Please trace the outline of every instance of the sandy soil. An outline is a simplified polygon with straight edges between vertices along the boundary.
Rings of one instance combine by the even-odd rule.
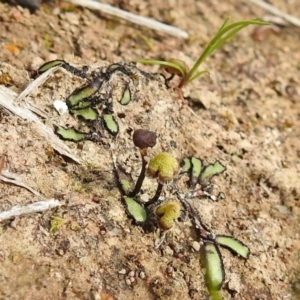
[[[179,101],[176,93],[166,88],[159,76],[149,82],[145,78],[135,83],[134,104],[114,109],[120,123],[120,133],[117,140],[105,135],[101,145],[89,141],[78,143],[65,142],[84,163],[78,164],[57,153],[31,122],[21,119],[4,110],[0,110],[0,155],[7,155],[10,170],[46,198],[57,198],[64,204],[59,208],[2,222],[0,228],[0,299],[208,299],[201,268],[198,250],[201,243],[196,237],[190,221],[184,213],[167,235],[160,247],[156,247],[163,235],[159,228],[146,233],[129,219],[124,209],[114,175],[109,144],[113,145],[115,157],[137,178],[140,166],[138,152],[132,144],[129,133],[140,126],[158,132],[159,141],[152,153],[168,150],[179,159],[188,155],[200,156],[207,164],[219,160],[228,167],[224,174],[214,178],[214,183],[227,195],[226,199],[216,202],[206,199],[195,199],[191,201],[207,225],[216,233],[235,236],[251,248],[250,258],[245,262],[222,249],[226,278],[222,292],[224,299],[300,299],[300,230],[299,226],[300,208],[300,141],[300,51],[299,29],[288,25],[276,32],[257,32],[254,27],[245,29],[206,62],[205,66],[211,73],[210,78],[204,77],[184,88],[184,95],[191,99],[188,105]],[[77,67],[88,65],[91,70],[121,61],[129,62],[140,57],[177,57],[191,64],[228,15],[235,21],[264,16],[264,11],[244,1],[180,1],[150,1],[110,2],[121,8],[177,26],[189,32],[191,37],[187,40],[171,37],[65,3],[44,3],[36,14],[32,14],[26,9],[0,3],[0,83],[19,94],[31,80],[30,74],[46,60],[63,58]],[[47,116],[43,123],[53,128],[54,124],[76,125],[77,120],[69,115],[59,116],[53,107],[53,99],[64,100],[75,89],[84,84],[82,80],[64,71],[58,71],[27,99]],[[25,189],[12,185],[0,183],[0,211],[7,210],[15,205],[23,205],[41,200]],[[295,0],[288,2],[273,0],[274,6],[300,17],[300,9]],[[148,178],[142,193],[145,199],[155,193],[156,182]],[[55,232],[50,232],[51,224],[60,217],[64,224]],[[144,70],[156,72],[158,68],[139,66]],[[172,196],[167,188],[163,197],[168,199]],[[183,181],[179,187],[185,189]]]

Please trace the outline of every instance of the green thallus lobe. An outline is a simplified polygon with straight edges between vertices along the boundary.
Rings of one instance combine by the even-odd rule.
[[[115,166],[115,170],[117,177],[118,181],[120,185],[121,190],[123,193],[124,194],[128,196],[132,190],[132,186],[133,182],[131,175],[125,171],[125,169],[120,165],[116,163]]]
[[[190,158],[186,158],[188,157],[184,158],[181,164],[182,166],[181,173],[185,173],[189,171],[190,169],[191,171],[191,162]]]
[[[248,258],[250,254],[250,249],[244,244],[240,241],[233,237],[224,235],[218,235],[215,237],[215,241],[221,246],[228,249],[234,253],[240,256],[245,259],[249,259]]]
[[[80,88],[74,91],[67,99],[67,104],[70,108],[74,108],[75,106],[79,105],[79,102],[91,96],[100,88],[101,84],[99,80],[94,80],[92,83],[87,86]]]
[[[226,169],[227,168],[218,161],[217,161],[213,164],[211,164],[205,167],[203,171],[200,176],[200,179],[203,180],[210,179],[214,176],[223,173]]]
[[[124,197],[124,200],[128,213],[136,222],[141,223],[145,222],[147,218],[147,212],[144,207],[132,198],[130,197]]]
[[[55,133],[61,138],[65,140],[67,140],[77,142],[81,141],[85,139],[86,133],[80,132],[74,129],[70,129],[62,127],[57,126],[55,129]]]
[[[52,60],[54,61],[47,62],[44,64],[38,69],[38,73],[41,74],[45,72],[51,68],[58,66],[59,66],[65,63],[64,60]]]
[[[194,157],[190,157],[192,158],[184,158],[182,164],[183,166],[181,171],[182,173],[186,172],[190,172],[190,185],[193,186],[197,184],[199,182],[205,181],[210,179],[214,176],[220,174],[226,170],[226,167],[223,165],[218,161],[215,162],[215,163],[204,166],[202,160]]]
[[[116,136],[118,134],[119,130],[119,126],[112,114],[104,114],[103,117],[104,124],[106,128],[109,132],[111,135]]]
[[[131,92],[128,85],[127,84],[126,88],[125,88],[121,99],[120,102],[121,105],[128,105],[130,102],[132,98],[131,93]]]
[[[214,242],[206,241],[205,242],[201,250],[201,262],[205,269],[205,279],[207,287],[210,293],[216,291],[220,290],[224,281],[225,277],[224,268],[222,258],[219,250],[217,245]]]
[[[125,194],[128,194],[131,190],[132,187],[130,181],[126,180],[127,179],[123,179],[121,180],[120,181],[120,182],[122,189]]]
[[[51,220],[51,222],[50,233],[54,234],[59,231],[59,230],[63,225],[65,221],[64,219],[58,216],[53,216]]]
[[[200,174],[202,170],[203,163],[200,159],[193,157],[190,159],[191,163],[191,175],[190,184],[191,186],[195,186],[197,184]]]
[[[90,107],[88,107],[84,108],[75,110],[71,110],[70,112],[75,115],[81,117],[86,120],[89,121],[94,121],[98,119],[99,115],[96,109],[94,109]]]

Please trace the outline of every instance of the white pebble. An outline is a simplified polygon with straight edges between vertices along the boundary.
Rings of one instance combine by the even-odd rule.
[[[118,273],[122,275],[125,275],[126,273],[126,269],[122,268],[124,269],[121,269]]]
[[[55,108],[59,114],[60,115],[62,115],[68,111],[68,107],[66,103],[63,101],[59,100],[55,100],[53,103],[53,104]]]

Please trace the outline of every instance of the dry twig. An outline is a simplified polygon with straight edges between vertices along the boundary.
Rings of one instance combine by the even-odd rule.
[[[54,199],[47,199],[49,200],[35,202],[24,206],[13,206],[10,210],[6,211],[0,212],[0,222],[4,220],[9,219],[14,217],[32,213],[40,212],[53,208],[63,205],[58,200]]]
[[[269,4],[264,1],[260,0],[248,0],[251,2],[261,7],[271,13],[284,19],[294,25],[298,27],[300,27],[300,19],[290,15]]]
[[[188,38],[189,34],[187,32],[172,26],[164,24],[155,20],[137,15],[117,8],[109,5],[94,1],[90,0],[66,0],[73,4],[89,8],[89,9],[98,10],[104,13],[109,14],[128,21],[151,29],[166,33],[173,36],[184,38]]]
[[[6,156],[3,155],[0,159],[0,180],[4,182],[13,184],[24,188],[28,190],[35,195],[39,197],[41,197],[41,195],[35,190],[25,184],[19,179],[18,175],[13,173],[8,170],[7,164],[7,160]]]
[[[80,159],[76,157],[68,146],[55,135],[52,129],[48,127],[33,113],[29,109],[20,106],[15,103],[15,99],[21,100],[28,96],[33,89],[37,87],[44,82],[54,70],[51,69],[46,72],[40,76],[34,81],[17,97],[16,93],[9,89],[5,87],[0,85],[0,107],[4,108],[23,119],[31,122],[35,124],[37,130],[40,134],[46,138],[53,148],[61,154],[66,156],[79,163],[80,163]]]

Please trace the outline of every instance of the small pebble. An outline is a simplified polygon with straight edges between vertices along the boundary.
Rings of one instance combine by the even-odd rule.
[[[127,270],[123,268],[124,269],[122,269],[117,273],[124,275],[128,272],[125,271]]]
[[[64,114],[68,111],[68,107],[66,103],[66,102],[59,100],[55,100],[53,103],[54,107],[59,114],[59,115],[63,115]]]
[[[139,275],[141,279],[145,279],[145,277],[146,277],[144,272],[142,270]]]
[[[130,286],[132,282],[131,281],[129,278],[126,278],[125,283],[129,286]]]
[[[64,255],[64,251],[61,249],[60,249],[57,251],[58,255],[63,256]]]
[[[168,246],[166,246],[164,253],[165,251],[165,255],[173,256],[174,255],[174,251]]]
[[[135,271],[131,271],[127,274],[131,277],[134,277],[135,275]]]
[[[101,300],[101,297],[99,293],[97,292],[93,292],[92,297],[93,295],[93,300]]]
[[[168,266],[166,270],[168,275],[172,276],[171,275],[173,274],[173,268],[170,266]]]
[[[194,250],[198,252],[200,250],[200,246],[199,242],[195,241],[194,240],[191,244],[191,246]]]

